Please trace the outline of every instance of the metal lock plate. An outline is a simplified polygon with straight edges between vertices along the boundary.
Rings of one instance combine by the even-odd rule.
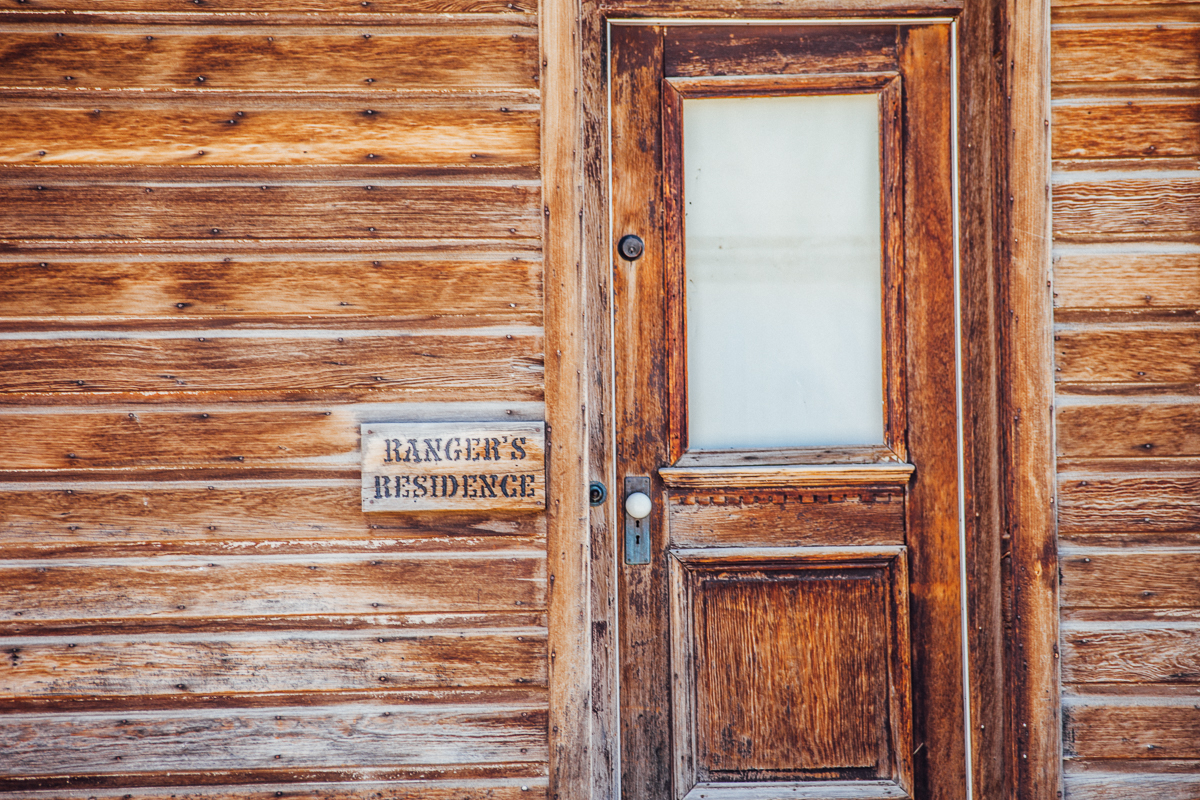
[[[624,490],[621,500],[621,509],[624,516],[624,563],[628,565],[649,564],[651,559],[651,546],[650,537],[652,514],[642,519],[635,519],[625,509],[625,499],[634,493],[639,492],[651,495],[651,482],[649,477],[634,477],[624,478]]]

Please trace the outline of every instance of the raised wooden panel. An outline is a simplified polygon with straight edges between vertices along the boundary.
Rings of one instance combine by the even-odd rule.
[[[268,90],[289,92],[304,89],[335,91],[426,89],[536,88],[537,34],[527,27],[509,30],[481,28],[470,36],[470,30],[424,33],[419,29],[375,26],[300,29],[274,26],[227,28],[160,25],[135,28],[75,25],[62,21],[37,31],[9,25],[0,30],[0,87],[90,89]]]
[[[1200,474],[1193,472],[1168,472],[1160,474],[1090,475],[1064,474],[1059,481],[1059,518],[1060,534],[1066,536],[1136,531],[1168,533],[1200,532]]]
[[[1200,102],[1194,98],[1171,100],[1129,99],[1055,106],[1051,123],[1054,129],[1052,152],[1053,158],[1090,158],[1181,157],[1200,155]]]
[[[1179,81],[1200,79],[1200,63],[1193,55],[1200,47],[1200,30],[1193,25],[1144,24],[1155,18],[1148,12],[1143,12],[1141,24],[1122,24],[1114,22],[1108,25],[1064,26],[1055,29],[1052,36],[1052,80],[1056,82],[1151,81]]]
[[[541,322],[542,268],[536,257],[511,255],[458,260],[412,257],[394,253],[377,258],[303,256],[178,257],[147,260],[66,254],[52,261],[30,260],[0,264],[0,318],[23,319],[27,325],[38,317],[104,318],[100,325],[122,320],[271,319],[276,323],[310,324],[314,315],[337,318],[345,324],[359,317],[401,318],[436,325],[443,320],[468,326],[499,322]]]
[[[1200,381],[1200,325],[1192,324],[1155,326],[1079,326],[1055,330],[1054,339],[1058,382],[1167,383]]]
[[[293,165],[322,164],[535,166],[539,156],[539,115],[534,111],[462,109],[399,104],[363,98],[356,104],[336,100],[275,102],[224,95],[210,99],[116,105],[94,101],[90,107],[56,108],[52,102],[0,100],[0,128],[9,132],[0,140],[0,164],[141,165]]]
[[[0,184],[0,239],[96,239],[119,238],[193,239],[452,238],[537,238],[541,230],[540,188],[536,185],[374,183],[358,178],[350,186],[331,181],[317,185],[276,183],[269,171],[262,171],[257,185],[235,184],[202,186],[162,184],[149,186],[105,183],[103,177],[80,174],[76,182],[64,181],[65,173],[57,170],[53,175]]]
[[[1200,253],[1165,253],[1097,254],[1085,252],[1058,253],[1054,263],[1054,292],[1056,308],[1166,308],[1175,307],[1200,308]]]
[[[1200,403],[1178,403],[1163,402],[1135,404],[1075,405],[1060,406],[1056,412],[1057,430],[1056,442],[1058,456],[1077,457],[1151,457],[1200,455]]]
[[[750,546],[853,545],[904,544],[904,506],[902,492],[862,491],[852,488],[839,491],[735,491],[731,489],[718,492],[674,490],[669,494],[668,533],[672,547],[702,547],[740,544]]]
[[[911,779],[908,765],[909,715],[907,576],[904,548],[688,548],[670,551],[673,637],[676,646],[675,713],[677,796],[703,781],[749,782],[768,792],[771,781],[820,780],[835,781],[888,779],[905,788]]]
[[[886,699],[885,676],[873,666],[886,660],[886,634],[878,620],[886,619],[885,588],[875,576],[848,574],[817,576],[794,574],[714,576],[699,580],[695,589],[698,759],[708,777],[745,779],[752,775],[810,771],[879,770],[879,743],[885,740]]]
[[[1107,180],[1090,177],[1086,179],[1056,182],[1053,188],[1054,234],[1057,241],[1144,241],[1195,240],[1200,224],[1200,179],[1189,177],[1162,177],[1151,174],[1144,177],[1135,173],[1117,173]]]

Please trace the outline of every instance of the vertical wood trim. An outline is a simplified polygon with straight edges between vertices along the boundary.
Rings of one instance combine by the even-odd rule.
[[[959,19],[959,179],[962,355],[966,532],[965,565],[967,573],[966,601],[968,617],[967,641],[970,695],[972,789],[976,798],[1009,798],[1013,780],[1006,758],[1006,723],[1005,656],[1007,644],[1002,599],[1002,521],[999,311],[1000,275],[1008,254],[1008,224],[1007,157],[1010,136],[1006,116],[1006,59],[996,54],[997,42],[1003,42],[1007,12],[1007,0],[968,0]]]
[[[607,29],[597,0],[581,0],[582,104],[584,213],[583,218],[583,240],[587,363],[588,480],[600,481],[608,488],[605,503],[590,508],[590,579],[591,603],[588,620],[591,664],[591,794],[597,798],[612,798],[618,795],[620,715],[619,696],[619,643],[617,637],[617,537],[621,527],[620,493],[614,463],[612,336],[612,240],[609,224]]]
[[[590,586],[588,536],[586,390],[584,375],[586,343],[582,264],[583,193],[582,186],[582,63],[578,0],[549,0],[540,6],[541,83],[543,98],[542,157],[546,335],[545,384],[548,431],[548,497],[547,514],[549,602],[549,798],[575,799],[590,796],[591,775],[590,718],[591,671],[588,623]]]
[[[1022,800],[1048,800],[1061,796],[1061,736],[1058,673],[1058,574],[1054,500],[1052,299],[1050,284],[1050,67],[1049,0],[1011,0],[1008,40],[1011,140],[1008,183],[1011,200],[1011,251],[1002,318],[1007,386],[1007,523],[1011,556],[1011,627],[1009,674],[1012,703],[1011,734],[1015,798]]]

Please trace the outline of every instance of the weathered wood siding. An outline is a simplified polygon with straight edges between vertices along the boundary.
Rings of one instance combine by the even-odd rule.
[[[114,0],[18,0],[0,10],[0,694],[0,796],[184,798],[526,798],[545,793],[547,769],[546,524],[543,514],[363,516],[359,508],[359,424],[367,421],[543,419],[543,333],[540,67],[536,5],[526,0]]]
[[[1066,796],[1071,800],[1113,800],[1134,797],[1179,800],[1200,796],[1200,577],[1200,178],[1200,12],[1196,5],[1059,0],[1053,10],[1054,287],[1061,586],[1061,645]]]

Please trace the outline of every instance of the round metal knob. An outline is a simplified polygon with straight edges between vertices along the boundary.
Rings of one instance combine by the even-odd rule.
[[[634,492],[627,496],[625,503],[625,509],[627,514],[634,519],[642,519],[646,517],[651,513],[652,507],[652,503],[651,499],[647,494],[640,492]]]
[[[645,246],[644,242],[639,236],[632,234],[627,234],[620,239],[618,243],[618,249],[624,258],[631,261],[638,259],[644,252]]]

